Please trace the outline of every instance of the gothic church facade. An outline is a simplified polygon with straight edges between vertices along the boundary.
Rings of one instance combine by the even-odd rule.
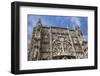
[[[81,59],[88,58],[88,43],[83,37],[83,35],[81,31],[79,26],[76,26],[75,29],[66,28],[56,27],[47,27],[42,24],[41,20],[39,20],[36,25],[37,26],[33,27],[32,37],[31,42],[29,47],[28,45],[28,61],[45,60],[50,60],[65,59]]]

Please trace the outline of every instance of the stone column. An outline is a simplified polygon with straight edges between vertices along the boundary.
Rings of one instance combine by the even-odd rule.
[[[50,26],[50,35],[49,33],[50,37],[50,59],[52,59],[52,55],[53,57],[52,52],[52,28]]]
[[[72,38],[70,34],[69,30],[68,28],[68,32],[69,38],[71,42],[72,48],[74,52],[74,56],[78,57],[77,56],[76,51],[74,47],[74,45],[72,41]]]

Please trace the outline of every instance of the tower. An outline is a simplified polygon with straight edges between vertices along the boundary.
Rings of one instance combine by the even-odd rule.
[[[29,60],[39,60],[40,58],[40,54],[41,40],[41,36],[42,24],[40,18],[39,20],[36,24],[36,27],[33,28],[32,36],[31,45],[31,50]]]
[[[75,30],[76,32],[77,37],[80,45],[81,50],[80,51],[78,54],[78,57],[81,58],[85,58],[84,55],[85,57],[84,47],[86,44],[84,46],[84,40],[83,35],[81,31],[80,26],[76,26]]]
[[[80,26],[76,26],[75,28],[77,36],[78,36],[80,44],[82,44],[83,40],[83,35],[80,29]]]

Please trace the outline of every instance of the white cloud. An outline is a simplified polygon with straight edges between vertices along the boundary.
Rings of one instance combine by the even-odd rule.
[[[73,27],[77,26],[81,26],[80,18],[76,17],[71,17],[71,23]]]
[[[88,36],[87,35],[83,35],[84,40],[88,41]]]

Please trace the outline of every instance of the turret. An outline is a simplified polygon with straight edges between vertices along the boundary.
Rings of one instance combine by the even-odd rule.
[[[35,38],[40,39],[41,37],[42,24],[41,20],[39,18],[39,21],[38,21],[34,30],[36,31],[34,31],[35,35]]]
[[[32,39],[31,49],[31,53],[30,57],[31,55],[30,60],[39,60],[40,58],[40,50],[41,44],[40,46],[41,42],[41,36],[42,24],[40,18],[39,21],[35,24],[37,25],[33,28]]]
[[[79,39],[81,44],[82,44],[83,38],[83,34],[80,29],[80,26],[77,26],[75,27],[76,33]]]
[[[36,25],[36,27],[42,27],[43,26],[40,18]]]

